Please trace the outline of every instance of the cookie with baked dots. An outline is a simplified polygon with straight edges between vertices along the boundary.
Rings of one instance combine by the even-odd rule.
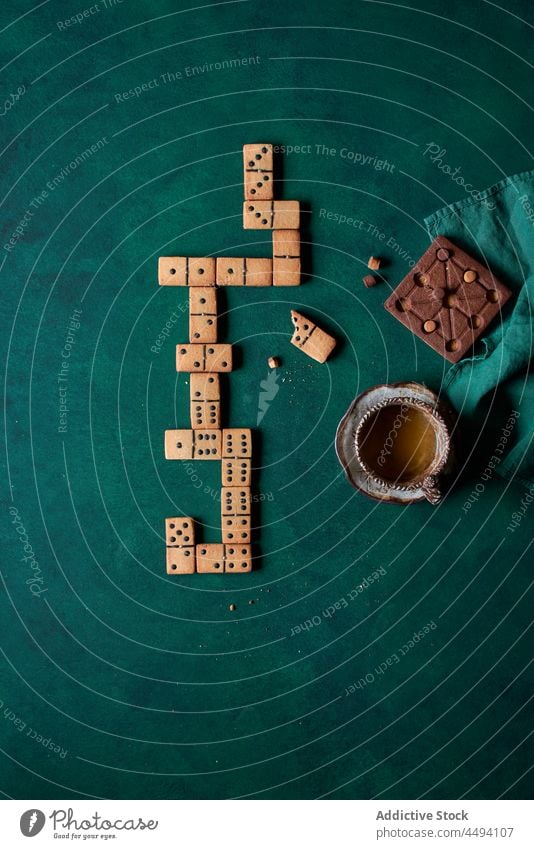
[[[431,347],[449,361],[455,363],[466,354],[511,296],[511,292],[491,271],[445,237],[439,235],[385,302],[385,309]]]
[[[294,331],[290,341],[294,345],[305,353],[310,357],[320,363],[324,363],[328,358],[336,346],[336,340],[319,327],[306,316],[294,310],[291,310],[291,317],[294,327]]]
[[[243,145],[244,185],[244,199],[273,200],[273,148],[271,144],[265,143]]]

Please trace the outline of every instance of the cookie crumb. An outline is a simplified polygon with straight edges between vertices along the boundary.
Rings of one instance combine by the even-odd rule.
[[[374,276],[370,275],[366,275],[363,279],[363,281],[364,285],[368,288],[374,287],[378,281]]]

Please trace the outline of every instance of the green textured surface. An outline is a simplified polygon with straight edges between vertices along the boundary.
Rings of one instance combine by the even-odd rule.
[[[6,428],[9,483],[3,509],[2,663],[0,669],[1,792],[17,798],[373,797],[528,797],[530,793],[531,593],[530,513],[513,532],[507,529],[525,494],[521,486],[491,478],[468,511],[463,509],[497,443],[482,427],[473,461],[442,506],[379,507],[350,489],[332,448],[337,423],[356,394],[374,383],[417,379],[439,390],[447,365],[381,309],[387,293],[428,244],[422,218],[464,192],[423,153],[430,142],[447,150],[443,160],[479,189],[530,166],[531,33],[527,0],[507,4],[418,1],[410,7],[380,2],[230,2],[188,10],[182,2],[99,4],[96,13],[62,31],[56,23],[89,6],[51,0],[32,12],[24,1],[2,5],[2,92],[26,91],[2,118],[2,322],[7,353]],[[299,290],[225,291],[224,337],[239,350],[239,367],[228,381],[227,423],[254,426],[269,354],[283,357],[278,390],[260,426],[261,568],[250,576],[168,579],[164,572],[163,518],[181,512],[206,524],[206,540],[217,540],[219,464],[195,464],[194,479],[182,464],[165,462],[161,446],[164,428],[188,425],[188,387],[174,371],[174,345],[187,335],[186,292],[157,287],[156,266],[160,254],[266,253],[270,236],[241,230],[241,145],[256,140],[311,146],[309,152],[284,157],[282,197],[302,199],[312,274]],[[326,366],[317,366],[288,344],[290,305],[307,310],[340,338],[339,350]],[[58,380],[68,319],[76,308],[82,312],[69,359],[67,432],[58,433]],[[34,598],[26,581],[30,574],[9,509],[17,509],[41,570],[43,594]],[[387,284],[366,291],[360,282],[369,254],[385,255]],[[331,616],[321,614],[380,566],[384,574]],[[255,56],[257,63],[186,76],[188,67]],[[402,658],[399,647],[431,620],[438,625]],[[179,319],[158,354],[150,349],[173,310]],[[390,163],[387,169],[348,161],[343,149]],[[35,212],[13,250],[4,247],[27,210]],[[68,163],[103,137],[101,149],[73,170]],[[122,103],[115,96],[155,79],[158,83]],[[357,227],[326,219],[321,209],[358,219]],[[322,624],[291,637],[293,627],[316,616]],[[345,696],[348,685],[374,673],[375,681]],[[63,757],[35,739],[37,733],[67,751]],[[68,172],[51,192],[46,186],[63,168]],[[501,407],[491,418],[505,423],[510,411]]]

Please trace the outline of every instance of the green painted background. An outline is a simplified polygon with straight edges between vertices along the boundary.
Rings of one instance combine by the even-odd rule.
[[[528,549],[532,516],[528,512],[516,531],[506,530],[525,493],[523,487],[489,479],[469,511],[463,509],[497,443],[483,428],[472,460],[443,506],[379,507],[349,488],[332,449],[336,425],[354,396],[374,383],[418,379],[439,390],[447,365],[383,311],[382,302],[428,243],[422,217],[465,194],[424,152],[431,142],[446,150],[441,160],[479,189],[529,167],[532,34],[527,0],[505,3],[417,0],[410,6],[384,2],[227,2],[190,8],[180,2],[43,2],[39,8],[7,0],[1,10],[2,97],[24,89],[2,117],[1,311],[6,358],[7,487],[3,507],[0,790],[15,798],[113,797],[136,798],[485,797],[528,798],[531,766],[531,559]],[[217,541],[219,464],[164,462],[163,429],[188,425],[188,386],[174,371],[174,346],[187,335],[186,292],[157,288],[157,255],[214,253],[266,255],[270,235],[241,230],[241,145],[256,140],[311,148],[282,158],[282,194],[302,201],[309,278],[299,290],[230,290],[221,294],[223,339],[235,343],[239,367],[226,383],[227,423],[255,427],[268,355],[282,357],[276,392],[259,427],[259,569],[248,577],[167,578],[164,571],[163,518],[180,512],[206,524],[206,541]],[[340,338],[338,353],[323,367],[289,345],[289,307],[305,308]],[[82,310],[68,364],[66,432],[59,432],[58,380],[69,317]],[[387,257],[386,284],[365,291],[360,281],[370,252]],[[17,534],[22,525],[39,565],[41,583],[26,584],[32,572]],[[437,625],[402,657],[399,652],[414,633],[433,621]],[[11,251],[4,248],[28,209],[27,226]],[[156,353],[156,340],[173,313],[176,324]],[[352,601],[328,616],[328,608],[361,586]],[[95,11],[66,29],[65,18],[92,7]],[[246,57],[257,60],[218,69],[210,64]],[[94,144],[99,148],[75,168],[68,164]],[[493,410],[492,425],[506,421],[509,409]],[[369,683],[346,696],[346,688],[366,676]],[[146,84],[140,95],[124,99],[123,92]],[[307,619],[321,624],[291,635]],[[355,225],[337,221],[329,212],[357,220]],[[380,567],[380,581],[364,583]]]

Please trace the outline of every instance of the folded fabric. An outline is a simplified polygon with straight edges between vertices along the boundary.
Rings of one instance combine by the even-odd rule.
[[[534,254],[534,169],[508,178],[477,195],[447,206],[425,219],[425,225],[432,240],[441,233],[483,263],[512,290],[513,296],[503,309],[500,319],[496,318],[475,348],[472,356],[467,356],[449,370],[444,380],[444,390],[457,410],[473,424],[494,420],[502,414],[504,422],[510,421],[506,455],[494,470],[503,476],[513,478],[527,486],[534,484],[534,376],[530,365],[533,346]]]

